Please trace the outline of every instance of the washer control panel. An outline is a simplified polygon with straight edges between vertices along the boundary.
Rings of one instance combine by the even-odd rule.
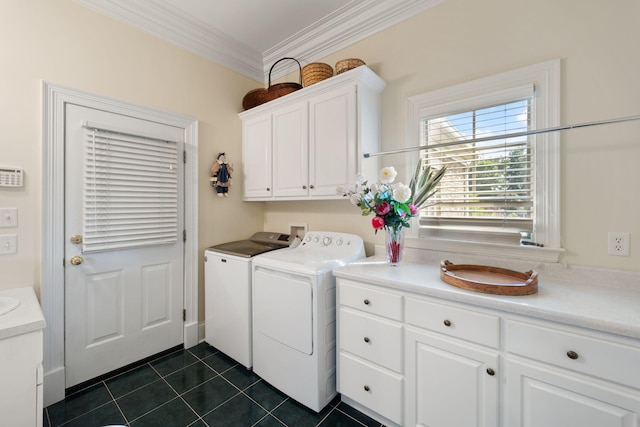
[[[301,245],[302,246],[321,248],[323,247],[330,248],[334,248],[357,246],[362,244],[362,240],[360,236],[350,234],[334,232],[308,232],[305,236]]]

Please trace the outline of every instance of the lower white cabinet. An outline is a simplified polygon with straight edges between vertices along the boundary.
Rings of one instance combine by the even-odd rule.
[[[42,386],[43,376],[42,366],[43,354],[43,336],[42,329],[0,340],[0,426],[42,426],[43,396]]]
[[[346,402],[388,426],[462,427],[640,427],[640,344],[639,340],[461,303],[400,290],[344,278],[337,274],[338,320],[338,389]]]
[[[640,391],[618,386],[609,382],[601,381],[568,371],[542,365],[518,358],[510,358],[507,362],[507,373],[508,381],[505,395],[507,412],[505,426],[514,427],[547,427],[551,426],[584,427],[635,427],[639,425],[640,403]],[[639,375],[637,367],[630,375]]]
[[[406,328],[406,426],[437,426],[494,427],[498,425],[499,415],[498,401],[499,379],[499,351],[486,349],[458,340],[444,338],[428,332],[411,327]]]
[[[505,425],[516,427],[543,427],[553,425],[591,427],[635,427],[640,425],[640,348],[631,341],[610,336],[544,322],[508,319],[506,323],[507,377],[506,397],[507,421]]]

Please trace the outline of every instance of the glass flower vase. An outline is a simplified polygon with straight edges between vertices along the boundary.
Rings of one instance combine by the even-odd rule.
[[[390,227],[386,229],[386,252],[387,258],[389,265],[394,266],[398,265],[402,259],[404,251],[404,228],[402,227],[394,228]]]

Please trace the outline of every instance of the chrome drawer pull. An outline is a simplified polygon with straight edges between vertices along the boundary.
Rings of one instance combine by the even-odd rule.
[[[443,322],[445,326],[450,327],[452,323],[451,322],[450,320],[444,320],[444,322]]]
[[[370,391],[370,387],[368,385],[364,385],[364,390],[368,392]]]
[[[363,301],[365,305],[369,305],[370,303],[371,302],[367,299],[366,299]]]
[[[486,372],[487,372],[488,375],[493,376],[495,375],[495,371],[491,368],[487,368]]]
[[[370,341],[371,340],[367,337],[364,337],[364,342],[369,343]]]
[[[569,351],[568,350],[567,355],[570,359],[574,360],[578,359],[579,355],[575,352],[573,351]]]

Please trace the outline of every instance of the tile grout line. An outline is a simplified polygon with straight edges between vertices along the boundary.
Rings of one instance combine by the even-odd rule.
[[[165,377],[175,373],[181,370],[186,368],[184,367],[175,371],[170,374],[163,376],[152,366],[151,367],[171,389],[184,404],[196,415],[197,419],[193,421],[190,425],[191,425],[197,421],[201,421],[208,427],[208,425],[200,415],[194,409],[182,396],[182,394],[178,393],[172,385],[167,381]],[[192,364],[188,365],[189,366],[193,365],[199,361],[202,361],[198,357],[194,355],[198,360]],[[212,377],[212,378],[202,383],[198,384],[198,386],[205,383],[211,380],[216,377]],[[191,389],[185,392],[185,393],[191,390],[193,390],[196,386]]]
[[[115,397],[110,389],[106,383],[106,380],[102,381],[102,382],[107,391],[111,397],[118,410],[122,416],[125,421],[126,426],[130,426],[130,423],[128,419],[120,407]]]

